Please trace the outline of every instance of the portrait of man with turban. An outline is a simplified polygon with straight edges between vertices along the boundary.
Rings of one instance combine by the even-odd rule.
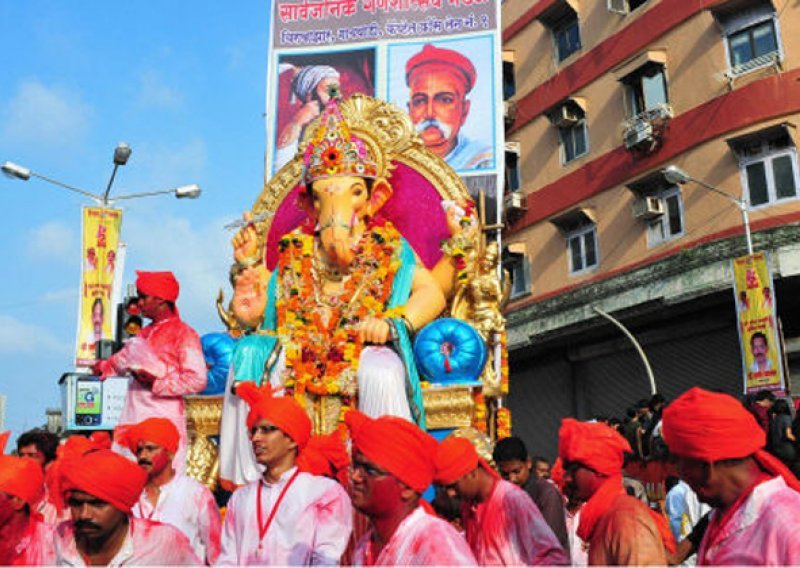
[[[344,97],[354,93],[361,93],[374,96],[374,49],[366,49],[335,53],[326,53],[323,58],[318,55],[298,55],[281,57],[278,67],[278,82],[275,151],[272,171],[276,171],[292,159],[297,151],[298,144],[302,139],[307,125],[318,117],[330,99],[329,88],[333,85],[340,85]]]
[[[493,124],[479,118],[492,116],[491,110],[493,83],[490,58],[492,47],[484,37],[456,42],[448,42],[394,46],[389,49],[389,100],[407,111],[425,145],[458,172],[490,168],[494,166],[493,137]]]

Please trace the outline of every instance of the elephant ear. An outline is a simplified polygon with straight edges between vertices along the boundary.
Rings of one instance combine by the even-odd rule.
[[[393,189],[386,179],[382,178],[377,178],[372,187],[370,201],[370,214],[372,215],[376,214],[392,195]]]

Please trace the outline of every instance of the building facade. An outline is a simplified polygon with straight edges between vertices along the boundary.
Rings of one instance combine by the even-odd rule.
[[[776,303],[785,338],[788,370],[793,368],[800,331],[800,187],[797,148],[800,117],[800,5],[790,0],[537,0],[505,0],[502,10],[505,69],[514,73],[508,77],[504,265],[513,275],[511,298],[506,310],[512,379],[509,403],[515,418],[515,431],[543,453],[555,454],[559,421],[563,417],[624,416],[626,407],[652,393],[643,362],[626,336],[599,313],[604,311],[623,323],[637,338],[650,362],[658,390],[670,400],[693,384],[742,395],[743,374],[732,285],[731,259],[748,253],[739,201],[746,201],[755,251],[768,251],[774,280]],[[662,171],[673,164],[719,192],[693,182],[673,184]]]

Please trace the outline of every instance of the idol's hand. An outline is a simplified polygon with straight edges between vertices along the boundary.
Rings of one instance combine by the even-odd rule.
[[[388,342],[391,337],[391,329],[390,324],[387,320],[373,317],[367,317],[358,325],[359,337],[365,343],[369,343],[382,345]]]

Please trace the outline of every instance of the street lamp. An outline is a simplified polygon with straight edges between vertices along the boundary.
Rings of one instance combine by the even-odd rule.
[[[748,255],[753,255],[753,249],[748,212],[748,202],[743,198],[736,197],[716,187],[696,178],[691,177],[687,172],[675,165],[670,165],[661,171],[665,179],[671,184],[676,184],[683,185],[691,181],[715,193],[720,194],[736,204],[740,209],[742,217],[747,246]]]
[[[173,194],[178,198],[187,198],[194,199],[200,197],[202,190],[198,185],[194,184],[177,187],[172,189],[149,192],[134,193],[121,195],[110,198],[110,192],[119,166],[125,165],[133,151],[127,143],[121,141],[115,149],[113,157],[114,168],[106,188],[102,195],[93,193],[64,183],[60,181],[37,173],[27,168],[11,162],[5,162],[0,167],[5,175],[11,178],[27,181],[32,177],[40,179],[88,197],[101,206],[106,207],[115,201],[162,194]]]

